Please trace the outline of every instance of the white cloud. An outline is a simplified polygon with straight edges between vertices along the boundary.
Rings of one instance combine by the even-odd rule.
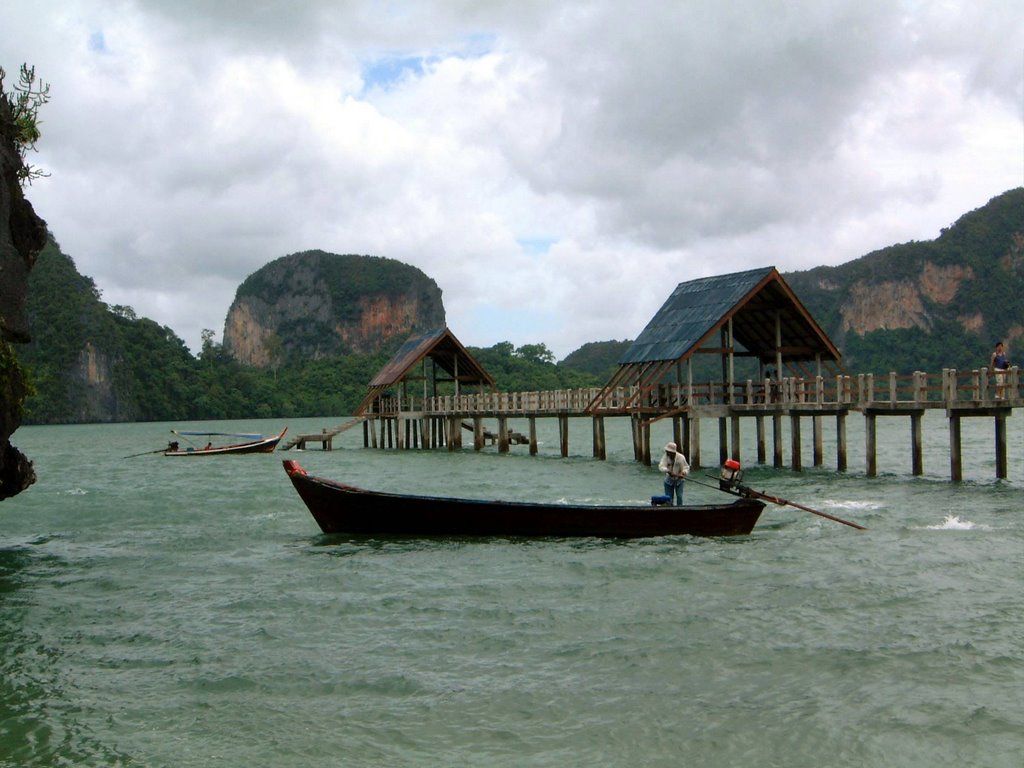
[[[386,256],[417,265],[439,283],[453,330],[467,344],[544,342],[561,357],[586,341],[634,337],[680,279],[770,264],[785,270],[839,263],[895,242],[931,238],[961,215],[1024,181],[1021,63],[1024,23],[1015,2],[821,2],[563,3],[273,3],[68,0],[44,5],[18,0],[5,13],[0,62],[9,72],[28,61],[52,87],[37,162],[53,174],[30,188],[29,197],[83,273],[93,277],[107,299],[170,326],[197,350],[202,327],[220,331],[235,288],[247,275],[278,256],[309,248]]]

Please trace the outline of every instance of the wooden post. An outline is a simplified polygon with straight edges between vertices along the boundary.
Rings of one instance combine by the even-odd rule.
[[[763,414],[755,417],[756,427],[757,457],[758,464],[764,464],[766,460],[765,422]]]
[[[532,415],[529,419],[529,451],[530,455],[537,455],[538,449],[536,423],[536,417]]]
[[[847,470],[847,442],[846,419],[846,412],[841,412],[836,415],[837,441],[837,470],[843,472]]]
[[[877,476],[876,456],[876,417],[874,413],[865,412],[866,450],[866,463],[867,467],[866,474],[869,478]]]
[[[918,476],[923,475],[923,431],[922,427],[923,415],[923,410],[911,415],[912,462],[912,472],[914,476]]]
[[[773,431],[773,465],[776,469],[784,467],[783,458],[782,413],[774,413],[772,417]]]
[[[1006,411],[1001,410],[995,414],[995,444],[996,466],[996,477],[999,479],[1007,479],[1007,442],[1006,419]]]
[[[631,413],[630,418],[631,436],[633,444],[634,458],[637,462],[643,462],[643,457],[640,423],[640,416]]]
[[[607,456],[606,450],[604,416],[593,416],[593,456],[601,460],[606,460]],[[531,421],[531,447],[535,444],[534,435],[532,431],[533,427]]]
[[[509,453],[509,440],[508,417],[501,414],[498,418],[498,447],[499,453]]]
[[[718,418],[719,432],[719,465],[723,464],[729,459],[728,442],[728,426],[726,418],[722,417]]]
[[[955,482],[962,482],[961,434],[961,417],[958,413],[953,413],[949,416],[951,480]]]
[[[644,464],[650,466],[652,462],[651,457],[650,427],[649,423],[643,423],[640,425],[641,437],[641,447]]]
[[[564,458],[569,455],[568,428],[568,415],[564,413],[560,413],[558,416],[560,447],[561,456]]]
[[[823,464],[823,432],[822,417],[819,413],[812,417],[813,451],[813,465],[820,468]],[[821,378],[818,378],[820,388]]]
[[[370,448],[370,424],[369,420],[364,420],[362,425],[363,433],[363,442],[364,448]],[[305,446],[300,446],[303,448]]]
[[[692,469],[700,469],[702,465],[701,460],[700,421],[700,417],[691,416],[687,418],[688,424],[687,434],[691,453],[688,457]]]
[[[483,417],[479,416],[474,416],[473,420],[474,430],[474,450],[479,451],[483,449],[485,441],[485,432],[483,424]]]
[[[741,439],[740,420],[739,416],[732,416],[731,420],[732,432],[732,444],[731,457],[738,461],[740,460],[741,446]]]
[[[802,471],[801,442],[801,422],[799,414],[795,413],[791,413],[790,417],[791,425],[791,435],[792,471]]]

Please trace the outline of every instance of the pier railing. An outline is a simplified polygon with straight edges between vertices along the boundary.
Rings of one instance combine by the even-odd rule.
[[[375,403],[369,417],[406,415],[439,416],[506,415],[511,416],[653,414],[721,407],[772,411],[782,408],[810,408],[860,410],[883,407],[947,409],[1001,405],[1021,405],[1020,372],[1016,366],[998,375],[985,368],[964,371],[945,369],[939,373],[919,372],[881,376],[869,374],[785,378],[774,380],[736,382],[730,387],[720,382],[685,384],[662,384],[642,390],[624,387],[608,391],[596,388],[519,392],[491,392],[430,397],[381,397]]]

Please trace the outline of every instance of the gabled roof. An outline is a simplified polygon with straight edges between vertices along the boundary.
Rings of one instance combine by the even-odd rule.
[[[619,361],[620,365],[685,360],[705,343],[716,337],[716,333],[731,319],[734,339],[750,353],[767,363],[776,361],[776,317],[779,318],[783,355],[787,361],[816,360],[819,354],[825,361],[838,361],[842,355],[810,315],[773,266],[731,274],[701,278],[679,284],[664,304]]]
[[[637,401],[642,390],[656,386],[678,364],[701,352],[753,357],[773,366],[781,354],[784,366],[814,361],[839,370],[841,354],[773,266],[736,273],[697,279],[679,284],[665,303],[619,360],[618,371],[588,406],[590,412],[602,409],[610,392],[619,387],[636,388],[631,400]],[[722,330],[732,326],[732,344],[727,348],[722,342]]]
[[[426,331],[408,338],[387,364],[374,376],[369,385],[370,391],[356,410],[355,415],[363,413],[384,390],[394,386],[410,376],[411,371],[426,358],[430,358],[436,368],[446,372],[453,381],[465,384],[494,387],[495,381],[470,354],[449,329],[445,327]]]

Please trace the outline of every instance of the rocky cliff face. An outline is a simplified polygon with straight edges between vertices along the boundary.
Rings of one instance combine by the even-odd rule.
[[[839,267],[822,267],[785,276],[790,285],[826,331],[844,350],[844,358],[853,348],[876,364],[902,370],[906,367],[935,370],[945,367],[974,367],[987,364],[994,341],[1002,339],[1010,344],[1024,337],[1024,326],[1019,319],[1024,311],[1024,187],[1001,194],[980,209],[967,213],[935,240],[892,246]],[[855,352],[850,363],[855,370],[860,363]],[[1010,360],[1021,359],[1019,350]]]
[[[952,303],[962,283],[975,277],[971,267],[960,265],[940,266],[925,261],[920,274],[914,279],[876,283],[861,279],[853,285],[846,300],[841,305],[842,322],[841,329],[863,335],[872,331],[917,328],[928,332],[932,331],[932,320],[925,307],[925,300],[939,307],[946,307]],[[963,319],[964,326],[976,330],[979,322],[977,316]]]
[[[36,254],[44,246],[46,234],[45,222],[36,215],[30,203],[24,197],[16,175],[22,164],[14,142],[14,126],[10,106],[5,97],[0,93],[0,500],[15,495],[36,481],[32,463],[10,443],[10,438],[21,422],[22,405],[27,389],[22,371],[10,342],[23,343],[29,339],[29,330],[25,313],[27,278]]]
[[[395,337],[403,339],[414,331],[444,326],[445,315],[439,287],[418,269],[394,260],[368,256],[338,255],[313,250],[277,259],[249,277],[239,288],[226,318],[223,347],[237,360],[249,366],[264,367],[291,358],[317,358],[337,354],[373,354]]]

